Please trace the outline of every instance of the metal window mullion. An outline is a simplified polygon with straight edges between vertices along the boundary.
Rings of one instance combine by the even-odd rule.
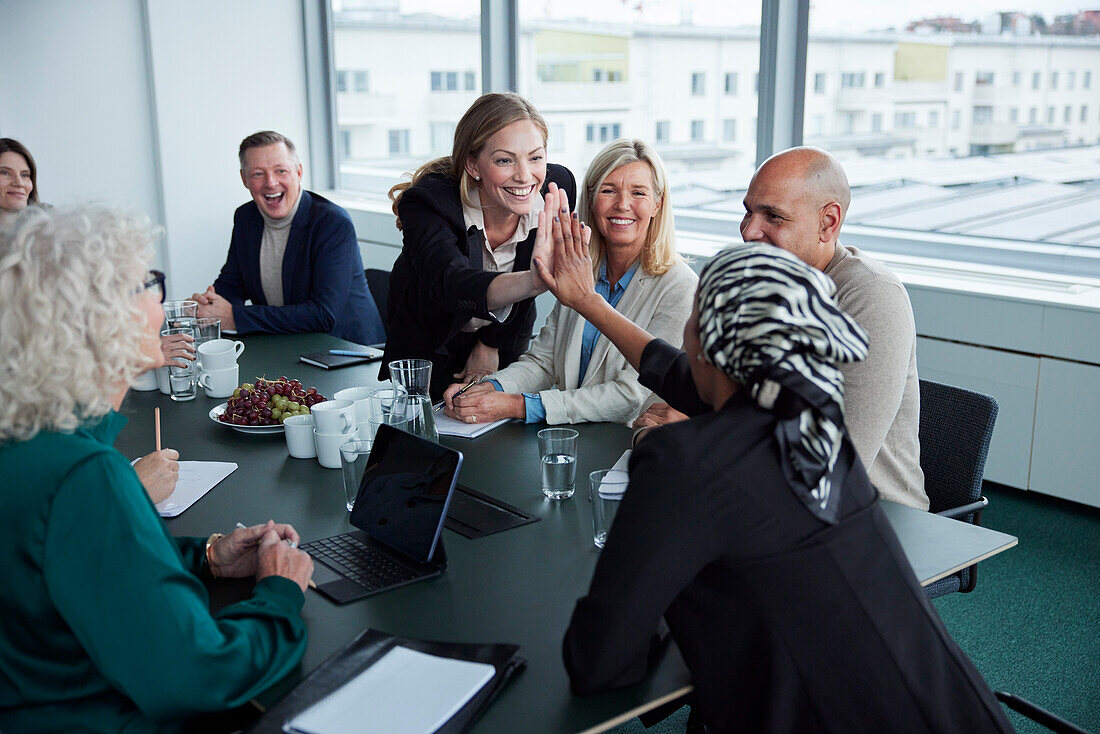
[[[762,4],[759,69],[756,160],[757,166],[776,151],[802,144],[808,35],[809,0],[764,0]]]
[[[481,27],[482,93],[491,92],[518,91],[518,17],[517,0],[481,0]]]
[[[337,148],[338,134],[335,99],[334,38],[333,20],[329,0],[302,0],[302,15],[306,80],[308,137],[308,162],[312,188],[325,190],[338,188],[338,163],[341,154]]]

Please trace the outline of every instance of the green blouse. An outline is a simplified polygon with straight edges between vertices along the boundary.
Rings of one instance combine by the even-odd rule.
[[[205,540],[171,537],[127,460],[111,446],[127,419],[114,412],[71,433],[40,433],[29,441],[0,443],[0,566],[6,586],[0,597],[0,731],[172,731],[188,715],[237,707],[285,676],[298,664],[306,646],[306,631],[300,613],[305,597],[290,579],[269,576],[256,584],[252,598],[210,614],[207,594],[199,578]]]

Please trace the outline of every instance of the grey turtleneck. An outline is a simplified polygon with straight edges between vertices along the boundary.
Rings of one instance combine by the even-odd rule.
[[[278,219],[272,218],[259,208],[265,224],[262,236],[259,260],[261,283],[267,303],[272,306],[283,306],[282,267],[283,259],[290,232],[290,226],[298,210],[301,200],[301,191],[288,216]]]

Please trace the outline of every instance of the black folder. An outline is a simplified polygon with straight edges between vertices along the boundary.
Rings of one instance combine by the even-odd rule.
[[[483,644],[436,642],[395,637],[375,630],[367,629],[348,645],[328,659],[274,706],[249,730],[247,734],[281,734],[285,723],[320,700],[334,692],[398,645],[430,655],[493,665],[496,671],[492,679],[445,724],[438,730],[439,734],[458,734],[468,731],[482,712],[516,672],[526,665],[526,659],[520,655],[518,646],[509,644]],[[370,716],[370,711],[363,711],[364,716]]]

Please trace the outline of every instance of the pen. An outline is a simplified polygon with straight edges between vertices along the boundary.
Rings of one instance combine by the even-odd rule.
[[[161,408],[155,406],[154,412],[155,434],[155,448],[158,453],[162,449],[161,440],[160,409]]]
[[[327,351],[330,355],[345,356],[370,358],[378,356],[377,353],[370,353],[358,352],[347,350],[331,349]]]
[[[481,381],[480,377],[475,379],[461,389],[452,396],[452,402],[454,398],[456,398],[464,393],[470,388]],[[441,403],[435,410],[437,412],[442,409],[445,403]]]
[[[242,522],[237,522],[235,527],[242,529],[246,529],[246,526]],[[315,589],[317,588],[315,583],[311,578],[309,581],[309,587]],[[297,544],[290,541],[285,541],[293,548],[297,548]]]

